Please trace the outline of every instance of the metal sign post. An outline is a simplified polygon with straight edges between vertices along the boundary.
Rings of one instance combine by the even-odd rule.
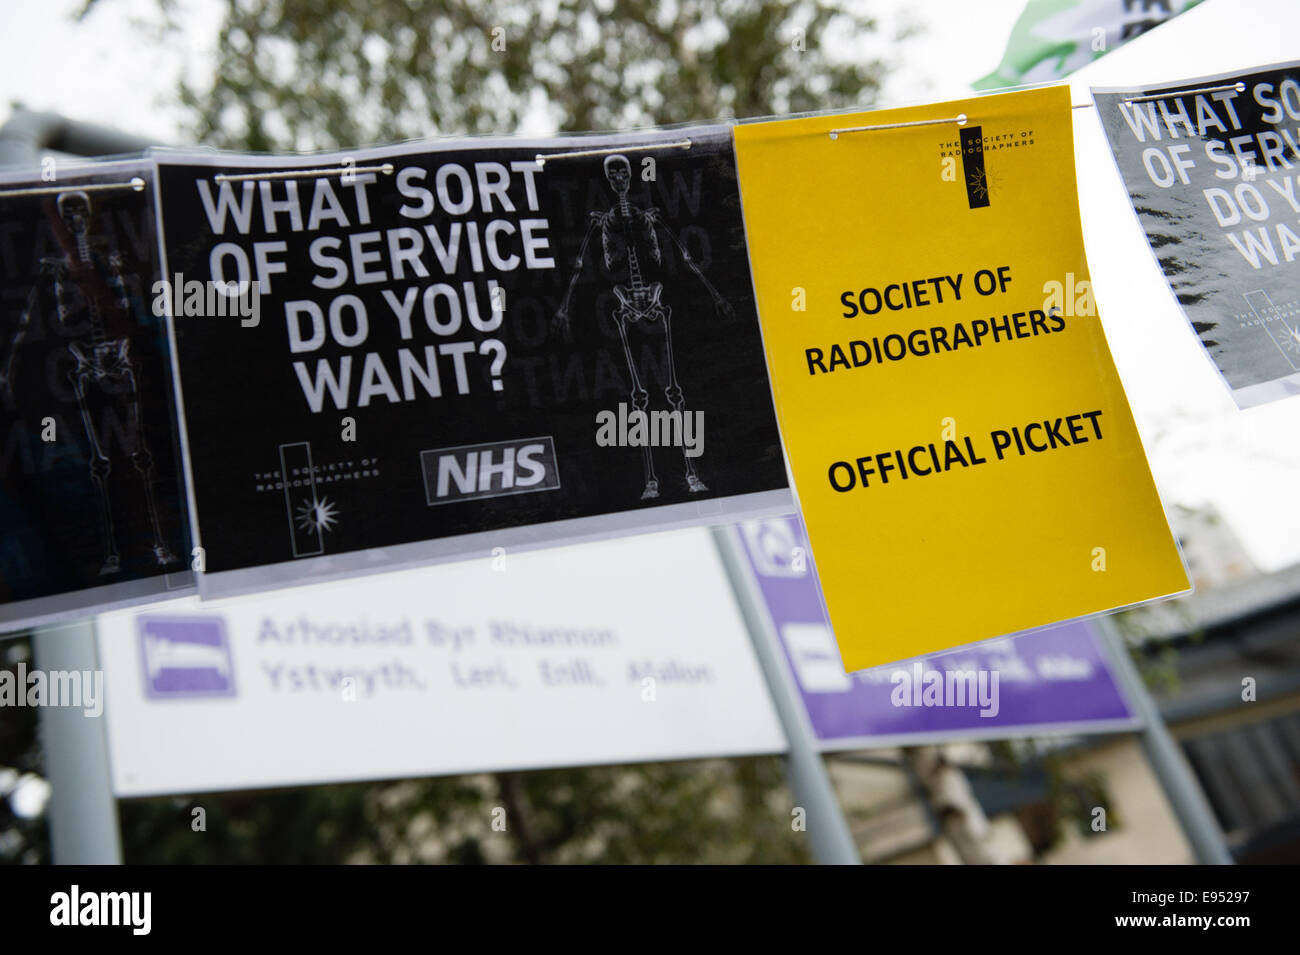
[[[777,638],[753,579],[746,569],[746,561],[733,528],[715,526],[712,531],[779,717],[788,739],[787,777],[798,806],[806,810],[807,833],[815,860],[823,864],[861,865],[860,854],[841,809],[821,756],[815,745],[810,724],[790,675],[781,660]]]
[[[103,712],[91,718],[81,706],[46,706],[39,710],[41,741],[47,779],[51,786],[48,820],[53,861],[57,864],[122,864],[122,854],[116,804],[111,782],[107,739]],[[34,665],[48,675],[58,672],[95,673],[98,669],[94,622],[82,621],[35,631],[32,641]]]
[[[1164,722],[1158,707],[1131,658],[1123,638],[1107,615],[1096,620],[1112,659],[1113,667],[1123,686],[1135,715],[1142,720],[1141,741],[1153,771],[1157,777],[1200,864],[1229,865],[1234,863],[1212,811],[1195,776]]]

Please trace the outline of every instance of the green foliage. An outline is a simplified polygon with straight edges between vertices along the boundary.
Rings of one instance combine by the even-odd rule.
[[[1107,832],[1123,829],[1124,822],[1109,793],[1105,772],[1094,769],[1084,769],[1070,765],[1070,750],[1049,749],[1041,750],[1030,740],[994,740],[986,743],[991,759],[989,770],[1011,781],[1025,783],[1037,777],[1043,786],[1044,804],[1050,812],[1048,843],[1038,847],[1042,852],[1059,846],[1068,827],[1085,839],[1096,834],[1092,829],[1093,809],[1100,807],[1107,811]]]
[[[480,792],[462,778],[404,783],[331,785],[297,789],[202,795],[191,799],[150,799],[119,802],[124,861],[130,864],[247,864],[259,863],[333,864],[357,861],[368,862],[424,861],[403,848],[413,829],[428,827],[419,814],[432,808],[436,815],[432,822],[446,824],[478,804]],[[203,830],[195,831],[196,808],[204,810]]]
[[[621,767],[601,767],[382,783],[321,786],[304,789],[207,795],[189,799],[130,800],[119,804],[125,858],[128,863],[485,863],[800,863],[809,861],[803,835],[792,831],[780,760],[768,757]],[[204,809],[205,831],[194,831],[195,808]]]
[[[196,116],[196,139],[214,146],[255,150],[339,148],[435,135],[600,130],[723,119],[862,104],[873,99],[885,67],[879,60],[856,57],[850,62],[826,53],[825,38],[855,52],[875,29],[874,20],[822,0],[678,0],[668,3],[634,0],[522,4],[514,0],[229,0],[217,38],[213,80],[183,85],[181,96]]]
[[[790,811],[793,802],[783,788],[781,761],[774,758],[750,758],[734,760],[538,772],[519,776],[522,818],[532,821],[530,830],[512,827],[521,858],[555,863],[797,863],[809,861],[803,835],[792,832]]]
[[[1166,602],[1119,612],[1113,618],[1124,646],[1148,689],[1157,696],[1177,694],[1181,685],[1178,666],[1181,652],[1187,648],[1202,645],[1207,637],[1206,631],[1198,624],[1187,599],[1177,599]],[[1182,635],[1173,640],[1169,636],[1170,624],[1177,624],[1176,630]],[[1159,624],[1153,628],[1152,612],[1162,614]]]

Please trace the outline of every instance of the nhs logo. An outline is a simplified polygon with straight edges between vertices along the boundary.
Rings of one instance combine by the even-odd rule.
[[[541,437],[428,450],[420,452],[427,502],[431,505],[557,489],[560,485],[553,438]]]

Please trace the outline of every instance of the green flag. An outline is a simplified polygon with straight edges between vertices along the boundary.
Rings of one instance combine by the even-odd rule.
[[[1201,0],[1030,0],[1013,28],[1003,59],[996,70],[972,84],[976,90],[1048,82],[1069,74],[1133,38],[1196,5]]]

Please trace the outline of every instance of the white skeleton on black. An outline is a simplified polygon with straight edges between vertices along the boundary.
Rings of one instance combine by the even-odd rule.
[[[109,338],[103,310],[110,304],[122,310],[130,310],[130,292],[121,254],[114,252],[105,257],[91,248],[90,225],[92,210],[88,194],[83,191],[60,192],[55,201],[67,235],[59,237],[65,254],[40,259],[38,282],[29,295],[4,367],[0,369],[0,394],[12,399],[13,375],[19,348],[30,326],[43,287],[53,291],[59,324],[68,330],[70,318],[83,312],[87,330],[66,345],[75,363],[67,375],[77,401],[82,425],[92,450],[88,469],[96,495],[104,557],[98,575],[109,576],[119,573],[121,558],[116,538],[108,480],[112,463],[93,423],[88,398],[92,387],[125,406],[127,451],[143,487],[153,538],[152,553],[159,567],[178,562],[164,542],[155,499],[153,458],[146,442],[138,381],[126,337]]]
[[[668,375],[665,397],[671,409],[685,416],[685,398],[677,379],[671,329],[671,308],[661,301],[664,285],[652,277],[664,265],[660,231],[676,246],[685,265],[702,281],[720,315],[731,315],[731,306],[716,290],[691,257],[680,237],[665,223],[657,206],[637,206],[628,201],[632,166],[625,156],[617,153],[604,159],[604,174],[617,199],[607,211],[590,211],[588,227],[575,262],[572,276],[555,319],[556,326],[567,326],[570,300],[583,267],[587,248],[594,234],[599,232],[605,268],[616,278],[613,293],[619,302],[611,314],[621,339],[632,384],[632,410],[646,412],[649,401],[629,343],[628,327],[643,320],[650,324],[663,321]],[[659,481],[654,469],[651,449],[642,447],[645,484],[641,500],[659,497]],[[696,472],[693,460],[683,449],[686,485],[691,493],[709,490]]]

